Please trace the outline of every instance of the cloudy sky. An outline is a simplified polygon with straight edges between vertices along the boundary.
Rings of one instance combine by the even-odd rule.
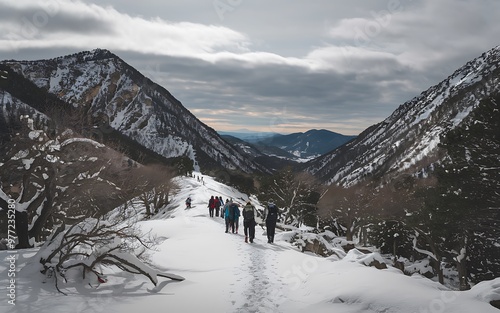
[[[280,0],[104,0],[0,0],[0,59],[33,59],[51,58],[80,51],[101,48],[109,49],[147,76],[167,89],[201,120],[217,130],[249,129],[258,131],[287,133],[322,128],[348,135],[355,135],[386,118],[401,104],[444,79],[469,60],[500,44],[500,0],[320,0],[302,1]]]

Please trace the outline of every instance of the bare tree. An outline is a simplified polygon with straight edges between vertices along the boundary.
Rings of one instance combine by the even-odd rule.
[[[162,208],[168,205],[170,196],[177,187],[172,180],[175,176],[175,169],[159,164],[155,164],[144,167],[142,170],[140,180],[143,185],[143,191],[138,198],[145,208],[147,217],[157,213]]]
[[[147,252],[153,248],[158,242],[156,238],[142,233],[130,223],[126,223],[122,218],[115,219],[108,214],[105,218],[86,218],[81,221],[70,226],[63,224],[53,232],[52,236],[48,239],[33,258],[41,264],[40,272],[50,278],[54,278],[55,285],[59,292],[64,293],[59,287],[60,282],[66,283],[69,279],[67,273],[71,271],[77,271],[81,276],[82,281],[89,280],[104,280],[104,275],[101,271],[103,267],[115,266],[124,271],[145,276],[155,285],[158,281],[157,276],[179,281],[185,280],[181,277],[173,274],[160,272],[147,264]]]
[[[303,224],[307,216],[311,214],[316,215],[316,204],[318,200],[320,187],[310,173],[295,173],[292,168],[288,167],[280,171],[276,174],[263,180],[260,187],[261,191],[261,197],[272,198],[284,214],[284,223],[299,226]]]
[[[39,237],[42,227],[49,217],[55,191],[54,181],[58,171],[50,160],[51,148],[46,144],[50,142],[43,131],[33,131],[31,119],[23,117],[23,125],[17,136],[9,144],[2,168],[0,197],[5,200],[12,198],[16,203],[15,217],[16,221],[16,232],[18,239],[17,249],[30,247],[30,239]],[[4,188],[10,186],[10,190]]]
[[[153,191],[148,203],[152,203],[153,210],[157,210],[168,202],[172,176],[167,168],[151,167],[141,166],[134,162],[130,165],[130,160],[120,153],[90,139],[81,137],[73,131],[67,129],[50,138],[45,131],[34,129],[30,119],[25,119],[23,127],[7,146],[7,153],[2,162],[0,181],[0,197],[5,201],[14,198],[16,209],[16,231],[18,238],[17,248],[28,248],[34,240],[39,242],[44,240],[53,226],[64,221],[70,224],[72,218],[77,216],[98,217],[121,205],[129,200],[146,192]]]
[[[366,220],[368,204],[373,196],[371,188],[365,185],[355,185],[348,187],[343,187],[335,185],[330,187],[320,200],[318,206],[320,210],[319,215],[328,219],[339,225],[340,229],[336,229],[341,233],[338,235],[345,234],[346,240],[353,241],[355,235]]]

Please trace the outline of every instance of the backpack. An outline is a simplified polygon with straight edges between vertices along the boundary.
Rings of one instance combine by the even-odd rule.
[[[233,203],[230,206],[230,211],[229,211],[231,215],[233,220],[235,220],[240,217],[240,212],[237,204]]]
[[[228,219],[233,220],[234,218],[234,208],[233,204],[229,204],[228,206],[227,204],[227,215]]]
[[[251,220],[254,219],[254,207],[252,206],[245,206],[243,209],[243,217],[245,221]]]
[[[276,221],[278,217],[278,209],[276,205],[272,204],[268,206],[268,215],[266,219],[267,220],[269,220]]]

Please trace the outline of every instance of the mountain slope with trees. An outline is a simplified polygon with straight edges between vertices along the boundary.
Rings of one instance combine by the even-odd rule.
[[[419,272],[444,284],[451,271],[459,272],[458,280],[451,283],[464,291],[472,284],[497,277],[500,272],[499,226],[500,222],[499,176],[500,152],[500,105],[500,46],[468,63],[448,78],[402,106],[383,122],[368,129],[353,141],[329,154],[309,163],[307,169],[331,186],[318,203],[322,226],[357,243],[373,244],[383,251],[393,255],[394,263],[410,273],[416,270],[408,261],[420,260]]]
[[[97,125],[104,125],[123,134],[144,147],[166,158],[186,157],[194,161],[194,168],[208,170],[236,170],[248,173],[268,171],[264,167],[249,160],[221,138],[215,131],[201,122],[164,88],[154,83],[115,55],[106,50],[97,49],[92,51],[84,52],[48,60],[30,61],[3,61],[3,65],[33,82],[40,89],[54,95],[60,100],[78,109],[91,128]]]
[[[380,123],[372,126],[364,131],[355,139],[331,152],[313,160],[304,165],[304,169],[310,172],[321,181],[330,184],[339,184],[347,186],[368,178],[379,178],[396,177],[407,171],[418,172],[430,165],[441,157],[437,152],[440,138],[455,128],[472,112],[476,109],[481,101],[495,96],[500,90],[499,78],[500,74],[500,47],[496,47],[468,63],[437,85],[430,88],[411,100],[403,104],[386,119]]]

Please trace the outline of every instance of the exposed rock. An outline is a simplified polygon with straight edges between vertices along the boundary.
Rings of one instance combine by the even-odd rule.
[[[387,269],[387,265],[385,263],[378,261],[380,260],[375,259],[370,263],[369,262],[368,266],[377,268],[378,269]]]
[[[490,301],[490,304],[494,307],[498,309],[500,309],[500,300],[492,300],[494,301]]]
[[[348,252],[356,247],[355,246],[353,243],[348,243],[342,246],[342,247],[346,253],[347,252]]]

